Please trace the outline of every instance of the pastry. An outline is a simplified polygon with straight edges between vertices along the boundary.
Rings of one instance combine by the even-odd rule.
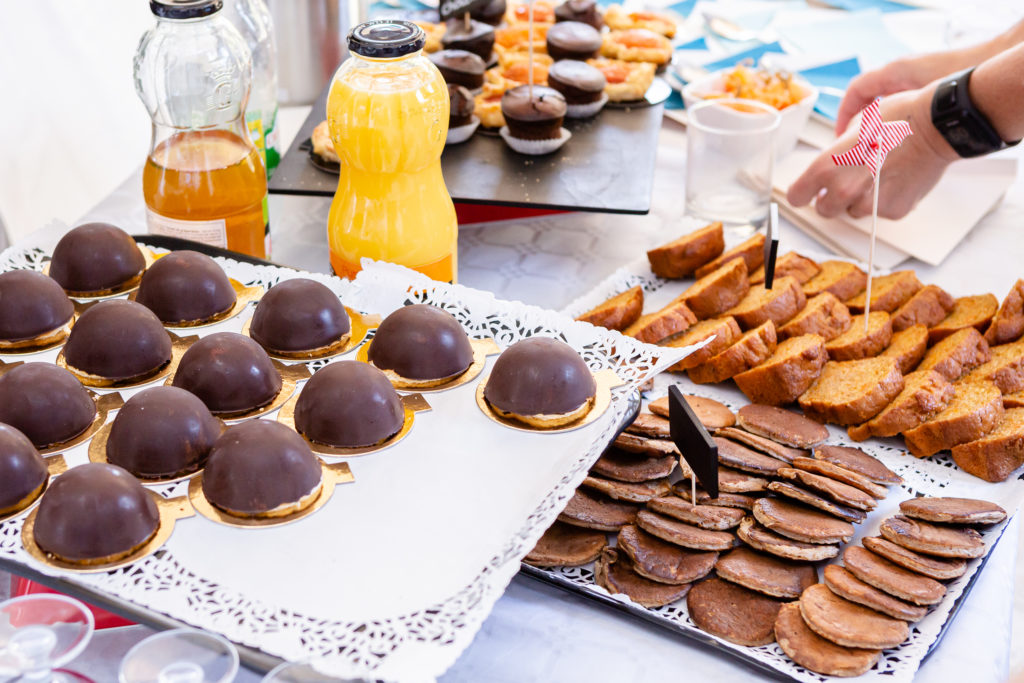
[[[555,22],[574,21],[589,24],[599,31],[605,26],[600,9],[595,0],[566,0],[554,8]]]
[[[815,334],[809,334],[783,340],[776,348],[773,354],[760,364],[744,372],[734,375],[733,379],[742,392],[755,404],[782,405],[792,403],[809,388],[818,377],[828,358],[825,348],[825,339]]]
[[[808,543],[791,539],[775,533],[757,523],[753,517],[745,517],[740,523],[737,533],[740,539],[755,549],[788,559],[813,562],[832,558],[838,555],[839,549],[837,545]]]
[[[752,286],[742,300],[725,314],[734,317],[743,329],[748,330],[758,326],[770,320],[778,327],[793,318],[806,304],[806,299],[801,287],[795,278],[787,277],[775,278],[772,289],[768,289],[762,284]]]
[[[74,306],[60,285],[51,278],[33,270],[13,270],[0,274],[0,349],[26,347],[45,344],[63,339],[74,314]]]
[[[671,60],[672,49],[670,40],[662,35],[643,28],[616,30],[611,31],[604,36],[601,51],[602,56],[629,62],[643,62],[658,65],[665,65]]]
[[[967,373],[962,379],[966,382],[983,381],[989,381],[996,385],[1004,395],[1024,390],[1024,342],[1018,342],[1000,345],[990,348],[990,360]]]
[[[753,513],[756,520],[770,530],[792,539],[809,543],[832,544],[849,541],[854,532],[853,525],[832,516],[801,505],[772,498],[761,498],[754,504]]]
[[[867,275],[855,265],[844,261],[828,260],[820,263],[821,272],[810,280],[804,286],[804,293],[809,299],[823,292],[829,292],[841,301],[851,299],[865,289],[867,282]]]
[[[751,647],[765,645],[774,641],[774,622],[783,603],[733,583],[716,578],[711,578],[696,584],[691,590],[687,600],[687,606],[691,618],[700,629],[730,642]]]
[[[904,380],[894,359],[885,357],[838,362],[832,361],[827,363],[816,383],[799,398],[799,404],[807,416],[822,422],[829,422],[841,425],[860,424],[872,418],[884,409],[903,389]]]
[[[719,383],[751,369],[770,358],[775,350],[777,341],[774,324],[769,320],[739,337],[732,345],[703,364],[687,370],[688,377],[695,383],[700,384]]]
[[[428,54],[436,52],[442,49],[443,45],[442,41],[447,31],[447,25],[440,22],[440,17],[436,10],[427,10],[429,15],[412,21],[423,30],[425,35],[424,52]]]
[[[599,69],[605,76],[607,83],[605,91],[611,102],[629,102],[643,99],[653,82],[655,76],[656,68],[654,64],[643,62],[630,62],[614,59],[600,58],[588,60],[589,64]]]
[[[660,343],[670,338],[677,337],[684,333],[697,322],[697,317],[682,300],[674,300],[661,309],[653,313],[642,316],[628,327],[622,333],[646,343]]]
[[[939,373],[932,370],[914,372],[905,376],[904,389],[879,414],[864,424],[849,427],[848,432],[851,438],[857,441],[863,441],[872,436],[883,437],[895,436],[918,426],[947,406],[955,394],[954,385]]]
[[[946,592],[945,586],[935,580],[904,569],[860,546],[850,546],[843,552],[843,561],[845,568],[862,581],[888,594],[917,605],[934,605],[941,601]]]
[[[702,278],[711,272],[719,268],[734,259],[742,259],[748,273],[753,273],[764,264],[764,255],[765,235],[759,232],[740,244],[726,251],[715,259],[697,269],[695,273],[697,278]]]
[[[910,452],[918,457],[926,457],[946,449],[980,439],[994,430],[1003,418],[1004,411],[1001,393],[996,386],[988,382],[958,383],[954,396],[943,410],[913,429],[903,432],[904,439]]]
[[[1013,407],[1006,408],[1002,418],[994,429],[981,438],[955,446],[951,449],[954,461],[964,471],[990,482],[1004,481],[1024,463],[1024,408]]]
[[[695,505],[673,495],[668,495],[649,500],[647,507],[654,512],[709,530],[723,531],[737,527],[744,515],[744,511],[735,508],[703,504]]]
[[[685,400],[703,426],[708,430],[712,431],[732,426],[735,422],[735,416],[729,408],[720,402],[700,396],[684,395]],[[649,405],[651,412],[665,418],[669,418],[669,400],[667,396],[652,400]]]
[[[507,128],[506,141],[518,152],[532,154],[551,153],[569,138],[562,133],[562,124],[567,112],[567,104],[565,98],[556,90],[543,86],[522,85],[506,91],[501,100],[501,109]]]
[[[491,25],[471,19],[467,28],[466,22],[461,17],[451,19],[447,22],[445,31],[441,41],[441,49],[461,49],[475,54],[487,63],[491,60],[495,39],[495,29]]]
[[[629,454],[613,448],[606,451],[593,465],[591,472],[597,475],[629,483],[640,483],[665,478],[676,468],[676,457],[671,455],[654,457],[638,457],[634,454]]]
[[[225,316],[234,308],[237,299],[235,291],[223,269],[210,257],[197,251],[174,251],[158,259],[143,275],[135,300],[153,311],[163,323],[171,325],[183,325],[210,322]]]
[[[965,574],[967,565],[964,559],[942,559],[921,554],[903,547],[884,538],[875,536],[862,538],[862,543],[867,549],[897,565],[928,577],[941,581],[957,578]]]
[[[685,548],[703,551],[721,551],[730,549],[735,545],[736,539],[732,533],[705,529],[656,514],[648,510],[642,509],[637,511],[635,524],[641,529],[663,540]]]
[[[892,331],[890,315],[883,311],[872,311],[868,316],[868,327],[865,332],[864,315],[853,316],[850,327],[843,333],[826,344],[830,359],[839,361],[846,360],[854,360],[876,356],[888,346],[892,339]]]
[[[164,368],[171,361],[172,346],[170,337],[159,319],[147,308],[137,303],[121,299],[114,299],[96,303],[83,312],[69,334],[63,353],[68,368],[94,383],[130,382],[150,376]]]
[[[933,344],[959,330],[969,327],[973,327],[979,331],[986,330],[989,324],[997,312],[999,303],[993,294],[985,294],[958,298],[954,301],[954,305],[948,316],[939,323],[929,329],[929,343]]]
[[[671,489],[667,479],[660,479],[637,483],[629,483],[592,476],[587,476],[582,483],[583,486],[599,491],[612,499],[638,503],[645,503],[656,497],[667,494]]]
[[[760,452],[790,464],[794,459],[806,456],[808,451],[789,447],[768,438],[738,428],[729,427],[716,431],[715,435],[738,442]]]
[[[872,668],[882,653],[877,649],[855,648],[844,647],[821,637],[808,627],[801,614],[799,603],[787,603],[780,608],[774,627],[775,637],[781,649],[798,665],[814,672],[828,676],[847,677],[854,677],[862,675]]]
[[[723,223],[715,222],[668,243],[647,251],[648,259],[653,273],[659,277],[675,279],[691,276],[697,269],[720,255],[724,250],[724,242]]]
[[[50,363],[34,362],[16,366],[0,376],[0,422],[12,426],[29,438],[35,447],[41,449],[68,442],[86,431],[92,424],[97,413],[96,405],[88,392],[70,372]]]
[[[723,465],[747,472],[760,475],[774,476],[782,469],[786,468],[785,462],[748,448],[740,444],[727,439],[715,436],[713,440],[718,450],[718,462]]]
[[[985,333],[985,339],[991,345],[1003,344],[1020,338],[1024,331],[1024,279],[1018,279],[1000,305]]]
[[[825,441],[829,435],[828,429],[814,421],[782,408],[753,404],[741,407],[737,414],[738,425],[744,430],[794,448],[804,449],[813,447]]]
[[[502,22],[505,16],[507,8],[506,0],[490,0],[486,3],[470,10],[471,18],[491,25],[496,26]]]
[[[644,301],[643,291],[640,285],[629,289],[609,299],[593,309],[577,317],[576,320],[587,322],[599,327],[615,330],[623,330],[640,318]]]
[[[573,526],[611,532],[617,531],[627,524],[633,524],[640,508],[638,505],[612,500],[602,494],[578,488],[557,519]]]
[[[985,545],[980,535],[973,529],[962,529],[937,525],[912,519],[900,515],[885,520],[881,527],[881,534],[885,539],[910,550],[942,558],[964,558],[971,559],[985,555]]]
[[[627,525],[620,530],[617,537],[617,549],[628,557],[632,562],[634,571],[649,580],[672,585],[691,584],[707,575],[714,569],[719,557],[718,552],[705,552],[688,550],[664,541],[647,533],[634,525]]]
[[[506,92],[520,85],[529,84],[531,72],[534,86],[548,86],[548,72],[553,62],[550,56],[539,54],[534,55],[532,66],[527,56],[519,53],[503,58],[499,65],[485,72],[485,83],[497,84],[503,87]]]
[[[637,573],[627,558],[619,554],[615,549],[606,548],[596,562],[594,570],[595,583],[603,588],[611,594],[624,594],[634,602],[644,607],[660,607],[684,598],[690,589],[690,584],[673,585],[650,580]]]
[[[725,350],[743,334],[735,320],[730,317],[699,321],[676,338],[667,341],[665,345],[672,347],[686,347],[702,342],[708,342],[700,348],[670,367],[668,371],[681,372],[706,363],[709,359]]]
[[[874,482],[867,476],[828,461],[805,457],[801,457],[792,460],[792,466],[797,469],[825,476],[842,483],[855,487],[877,499],[884,499],[888,493],[887,487]]]
[[[626,12],[619,4],[612,4],[605,11],[604,20],[610,29],[615,30],[638,29],[646,29],[662,35],[670,39],[674,37],[676,32],[676,22],[666,15],[648,11],[642,11]]]
[[[439,308],[424,304],[416,304],[399,308],[387,316],[378,327],[367,353],[368,362],[382,372],[391,380],[411,387],[429,387],[444,384],[465,373],[473,362],[473,350],[465,330],[451,314]]]
[[[849,647],[871,649],[884,649],[898,646],[909,637],[909,628],[906,622],[883,615],[875,611],[849,601],[836,595],[824,584],[815,584],[804,591],[798,603],[801,614],[808,627],[820,636],[837,644]]]
[[[791,251],[777,258],[775,263],[774,276],[775,280],[787,276],[792,276],[801,285],[805,284],[822,270],[820,266],[811,259]],[[763,264],[751,272],[750,277],[751,284],[762,284],[765,280],[765,268]]]
[[[857,448],[829,445],[818,445],[812,452],[814,458],[834,464],[862,475],[876,484],[889,485],[902,483],[902,478],[890,470],[878,459]]]
[[[331,139],[328,121],[324,120],[315,127],[311,134],[312,154],[319,158],[320,165],[335,166],[340,164],[340,159],[334,147],[332,137]]]
[[[604,532],[585,529],[556,521],[542,536],[535,547],[527,555],[523,561],[528,564],[539,567],[557,567],[561,566],[572,567],[585,565],[593,562],[607,545],[607,540]]]
[[[279,283],[270,288],[258,302],[250,324],[250,336],[269,352],[280,354],[306,353],[326,349],[349,338],[351,328],[348,314],[337,295],[324,285],[314,280],[303,278],[293,278]]]
[[[565,98],[567,107],[566,116],[570,118],[585,118],[596,115],[608,100],[604,92],[607,82],[603,73],[596,68],[582,61],[565,59],[552,65],[548,70],[547,79],[548,85],[560,93]],[[567,22],[555,27],[572,25]]]
[[[921,289],[922,285],[913,270],[903,270],[894,272],[888,275],[873,277],[871,284],[871,303],[870,310],[892,313],[899,308]],[[853,314],[863,314],[866,307],[866,291],[851,298],[845,302]]]
[[[823,576],[825,585],[835,594],[840,597],[896,619],[914,623],[927,615],[927,607],[908,603],[863,581],[848,570],[838,565],[829,565],[824,568]]]
[[[532,19],[535,24],[550,24],[555,22],[554,4],[546,0],[534,0],[530,2],[514,2],[508,6],[505,16],[506,22],[510,25],[525,24],[530,21],[530,11],[532,5]]]
[[[48,274],[71,295],[94,295],[123,290],[137,283],[146,267],[145,259],[132,237],[116,226],[106,223],[89,223],[75,227],[63,236],[54,248]]]
[[[803,309],[778,330],[780,338],[784,339],[807,334],[817,334],[821,336],[827,341],[831,341],[848,330],[852,324],[852,318],[847,307],[843,304],[833,295],[827,291],[819,294],[809,299]]]
[[[863,522],[866,518],[866,512],[826,498],[819,494],[788,482],[774,481],[767,486],[770,491],[780,496],[824,511],[842,520],[853,523]]]
[[[825,496],[845,506],[867,511],[873,510],[877,505],[876,499],[860,489],[831,478],[800,469],[785,467],[776,472],[777,476]]]
[[[969,327],[957,331],[944,338],[929,349],[918,367],[918,371],[934,370],[951,382],[955,381],[971,370],[991,360],[991,354],[988,344],[976,329]]]
[[[553,62],[547,54],[546,36],[549,25],[545,24],[538,24],[533,27],[532,36],[529,26],[525,24],[503,27],[495,30],[495,50],[498,54],[499,62],[503,64],[515,58],[521,59],[527,56],[532,42],[535,61],[542,56],[547,59],[546,64],[549,65]]]
[[[173,386],[187,390],[199,397],[214,415],[231,416],[246,413],[271,403],[282,390],[282,377],[261,346],[249,338],[236,333],[220,332],[204,337],[192,345],[181,358],[173,379]]]
[[[0,498],[0,516],[6,516],[24,509],[33,503],[43,491],[49,477],[47,465],[29,439],[20,431],[6,424],[0,423]]]
[[[746,266],[742,259],[734,259],[703,276],[679,296],[700,319],[711,318],[720,315],[741,301],[749,289]]]
[[[447,84],[462,86],[472,91],[479,89],[483,86],[486,66],[485,61],[477,54],[462,49],[449,49],[430,54],[428,59],[438,68]]]
[[[949,293],[935,285],[927,285],[920,289],[897,309],[892,312],[892,324],[894,331],[901,331],[913,325],[919,324],[929,327],[940,323],[952,309],[954,304],[954,299]]]
[[[904,516],[920,520],[939,523],[985,525],[1000,523],[1008,517],[1006,511],[998,505],[984,500],[949,497],[919,497],[900,502],[900,511]]]

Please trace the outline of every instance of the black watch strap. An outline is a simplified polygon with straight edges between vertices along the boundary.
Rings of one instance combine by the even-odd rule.
[[[1003,140],[985,115],[973,105],[969,93],[969,84],[974,68],[949,76],[937,86],[931,103],[931,116],[933,124],[955,151],[963,158],[980,156],[1016,145],[1019,141],[1007,142]]]

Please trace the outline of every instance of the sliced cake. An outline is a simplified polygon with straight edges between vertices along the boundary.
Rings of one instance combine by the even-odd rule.
[[[902,270],[883,276],[873,278],[871,284],[871,311],[885,311],[891,313],[908,301],[922,286],[913,270]],[[866,290],[845,302],[852,312],[857,314],[864,313],[866,306]]]
[[[743,393],[754,403],[772,405],[781,405],[793,402],[810,387],[820,374],[827,359],[824,338],[811,334],[787,339],[779,343],[774,353],[760,365],[734,376],[734,380]]]
[[[803,286],[806,297],[812,297],[826,291],[831,293],[841,301],[850,299],[857,295],[865,289],[867,281],[867,274],[855,265],[844,261],[831,260],[820,262],[821,271]]]
[[[749,290],[746,265],[744,259],[734,259],[719,268],[703,276],[692,285],[679,297],[696,315],[698,319],[705,319],[717,316],[740,302]]]
[[[890,404],[885,407],[879,414],[864,424],[850,427],[847,432],[854,441],[863,441],[872,436],[881,437],[891,437],[916,427],[946,407],[955,393],[954,386],[940,374],[930,370],[915,372],[905,376],[903,389]]]
[[[771,356],[775,349],[777,343],[774,324],[770,321],[744,334],[731,346],[701,365],[688,369],[688,377],[697,384],[720,383],[756,366]]]
[[[799,398],[799,404],[807,416],[820,422],[829,422],[842,425],[853,425],[865,422],[875,416],[899,394],[905,384],[895,359],[885,357],[839,362],[830,361],[825,366],[821,375],[812,387]]]
[[[806,283],[821,271],[821,267],[812,260],[794,252],[788,252],[776,259],[774,275],[775,279],[790,276],[802,285]],[[750,275],[751,284],[762,284],[765,280],[765,268],[763,264]]]
[[[990,482],[1000,482],[1005,480],[1024,463],[1024,408],[1017,407],[1006,410],[1000,422],[994,430],[982,438],[952,447],[952,453],[954,460],[960,468],[973,475]]]
[[[1004,404],[1006,394],[1012,394],[1024,390],[1024,342],[1011,343],[990,347],[990,360],[965,375],[961,381],[969,382],[981,380],[993,382],[1004,395]]]
[[[743,334],[738,324],[732,317],[725,317],[698,322],[683,334],[666,342],[666,346],[673,347],[683,347],[693,345],[710,339],[709,343],[669,368],[670,371],[681,372],[704,363],[733,344]]]
[[[657,343],[663,340],[686,331],[697,321],[696,316],[683,301],[675,300],[660,310],[650,314],[644,315],[623,330],[623,333],[646,343]]]
[[[984,332],[998,310],[999,302],[992,293],[958,298],[954,302],[953,308],[947,317],[929,330],[929,343],[933,344],[961,329],[974,326],[979,332]]]
[[[892,330],[890,317],[888,313],[883,311],[872,311],[868,316],[867,330],[865,330],[864,315],[853,316],[851,325],[846,331],[826,344],[830,359],[838,361],[853,360],[875,356],[882,352],[889,344],[892,338]]]
[[[823,292],[808,300],[802,311],[777,330],[780,338],[784,339],[809,334],[817,334],[824,338],[826,342],[834,339],[848,330],[852,323],[851,315],[847,307],[829,292]]]
[[[744,298],[726,314],[734,317],[744,330],[752,329],[770,320],[778,327],[792,318],[806,305],[806,299],[801,287],[795,278],[787,276],[775,280],[772,289],[766,289],[763,284],[752,286]]]
[[[927,351],[928,337],[928,329],[923,325],[917,324],[893,334],[890,344],[880,355],[896,358],[902,372],[906,374],[915,369]]]
[[[943,450],[980,439],[996,428],[1004,413],[1002,394],[994,384],[984,382],[958,383],[955,395],[946,408],[914,429],[904,432],[904,439],[911,453],[919,457],[926,457]]]
[[[991,345],[1003,344],[1020,338],[1024,331],[1024,280],[1019,278],[1001,304],[985,334],[986,341]]]
[[[643,307],[643,289],[639,286],[635,286],[611,298],[589,311],[576,318],[580,321],[588,322],[596,326],[614,330],[623,330],[640,318]]]
[[[954,298],[946,291],[935,285],[926,285],[918,291],[892,314],[892,322],[894,331],[899,331],[914,325],[919,324],[929,327],[933,326],[943,321],[952,309],[954,304]]]
[[[726,251],[710,262],[698,268],[695,273],[697,278],[702,278],[713,271],[730,261],[738,258],[744,261],[748,273],[753,272],[764,263],[764,256],[765,234],[756,232],[752,237],[735,247]]]
[[[647,252],[652,272],[661,277],[673,279],[691,276],[697,269],[721,255],[724,250],[723,226],[721,222],[716,222]]]
[[[950,381],[955,381],[971,370],[989,361],[991,356],[988,344],[980,333],[973,327],[966,327],[946,337],[929,349],[917,369],[922,370],[934,370]]]

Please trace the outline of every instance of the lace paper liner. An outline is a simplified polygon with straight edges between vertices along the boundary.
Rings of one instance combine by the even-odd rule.
[[[325,283],[355,309],[384,315],[406,303],[430,303],[451,312],[473,336],[493,338],[503,347],[529,336],[543,334],[561,338],[579,350],[591,369],[613,368],[627,384],[613,391],[612,407],[597,423],[596,436],[587,451],[576,455],[555,485],[502,548],[467,585],[443,601],[401,616],[369,621],[331,620],[311,617],[266,601],[265,597],[229,590],[195,573],[178,561],[167,547],[132,566],[99,575],[68,575],[33,563],[32,567],[204,629],[218,632],[236,642],[289,661],[315,659],[314,666],[325,674],[342,677],[369,677],[390,680],[431,680],[445,671],[465,649],[518,569],[519,563],[557,516],[609,441],[629,408],[628,396],[643,382],[686,355],[686,349],[666,349],[644,344],[612,332],[566,319],[560,314],[516,302],[500,301],[490,294],[455,285],[442,285],[401,267],[364,262],[364,270],[352,284],[329,276],[216,258],[230,276],[248,285],[270,286],[293,277],[309,277]],[[24,565],[31,562],[20,543],[21,517],[0,525],[0,556]],[[43,250],[12,248],[0,253],[0,272],[15,269],[41,269],[47,257]],[[163,496],[184,495],[187,481],[156,488]],[[328,361],[311,364],[315,369]]]

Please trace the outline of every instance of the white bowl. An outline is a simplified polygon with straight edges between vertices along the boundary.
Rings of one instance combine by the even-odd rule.
[[[819,95],[819,90],[798,74],[794,74],[793,78],[796,84],[807,93],[804,98],[780,111],[781,120],[775,138],[775,159],[783,157],[794,149],[815,105]],[[704,99],[707,94],[724,93],[725,76],[735,68],[729,68],[714,72],[702,78],[690,82],[682,90],[682,97],[688,109]],[[744,116],[742,112],[737,112],[736,116]]]

